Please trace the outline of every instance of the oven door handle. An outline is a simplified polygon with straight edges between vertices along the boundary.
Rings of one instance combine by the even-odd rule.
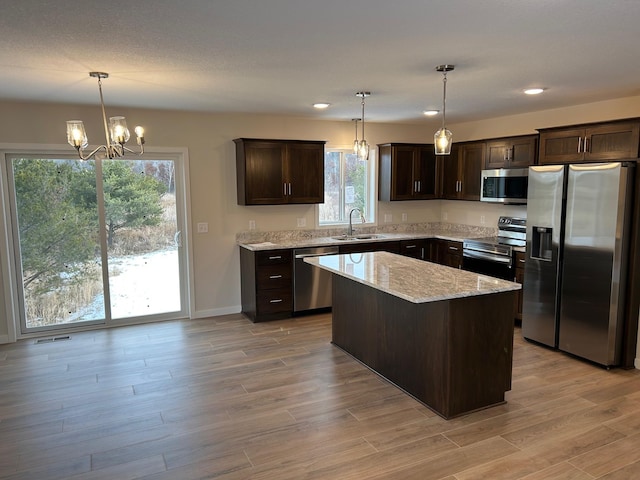
[[[463,255],[464,257],[480,259],[503,264],[507,265],[511,268],[512,262],[510,257],[499,256],[471,250],[464,250]]]

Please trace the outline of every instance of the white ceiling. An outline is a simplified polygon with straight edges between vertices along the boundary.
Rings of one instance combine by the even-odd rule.
[[[89,71],[106,71],[111,77],[103,81],[105,103],[109,106],[130,106],[199,111],[270,113],[347,120],[359,115],[360,99],[354,94],[364,89],[373,92],[366,102],[366,121],[423,122],[422,110],[442,107],[442,75],[434,70],[439,63],[456,64],[447,84],[447,122],[459,122],[572,105],[613,98],[640,95],[640,0],[185,0],[0,0],[0,99],[97,104],[98,96],[96,80],[88,76]],[[535,98],[522,94],[522,89],[540,85],[548,90]],[[333,104],[325,111],[316,111],[310,106],[320,100]]]

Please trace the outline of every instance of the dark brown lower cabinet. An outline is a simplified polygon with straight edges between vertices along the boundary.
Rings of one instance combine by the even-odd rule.
[[[254,322],[258,322],[286,318],[292,316],[293,306],[292,274],[293,272],[292,249],[260,251],[253,251],[240,247],[241,278],[241,292],[242,312]]]
[[[515,281],[523,286],[524,279],[525,259],[527,255],[523,252],[515,252]],[[516,310],[515,319],[522,321],[523,298],[522,290],[518,290],[516,297]]]

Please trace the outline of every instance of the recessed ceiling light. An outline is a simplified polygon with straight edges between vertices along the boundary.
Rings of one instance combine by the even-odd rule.
[[[524,92],[525,94],[530,95],[537,95],[543,93],[544,89],[542,88],[531,88],[529,89],[525,89]]]
[[[318,102],[320,103],[314,103],[313,106],[314,108],[319,109],[325,109],[329,107],[330,105],[330,103]]]
[[[423,113],[424,115],[429,116],[434,116],[438,114],[439,112],[439,110],[425,110]]]

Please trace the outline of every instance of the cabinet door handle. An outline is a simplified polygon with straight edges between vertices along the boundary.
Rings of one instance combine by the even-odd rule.
[[[291,182],[290,184],[289,182],[288,187],[288,193],[291,197],[292,191]]]
[[[282,256],[278,255],[279,256],[268,256],[269,260],[273,260],[282,259]]]
[[[405,245],[406,250],[407,249],[415,248],[418,246],[414,244],[415,245]]]
[[[579,137],[578,142],[577,153],[581,153],[582,143],[582,137]]]
[[[283,301],[282,299],[274,299],[269,301],[271,302],[269,303],[279,303]]]
[[[277,279],[282,278],[282,275],[270,275],[269,278],[272,279]]]
[[[525,260],[523,259],[519,259],[520,264],[521,263],[525,263]]]
[[[458,251],[458,247],[452,246],[447,247],[450,249],[448,250]]]
[[[421,180],[417,181],[418,189],[418,190],[416,191],[421,192],[421,181],[419,181]]]
[[[590,150],[589,139],[586,135],[584,141],[584,153],[589,153]]]
[[[283,183],[283,195],[286,196],[287,194],[287,183]]]

